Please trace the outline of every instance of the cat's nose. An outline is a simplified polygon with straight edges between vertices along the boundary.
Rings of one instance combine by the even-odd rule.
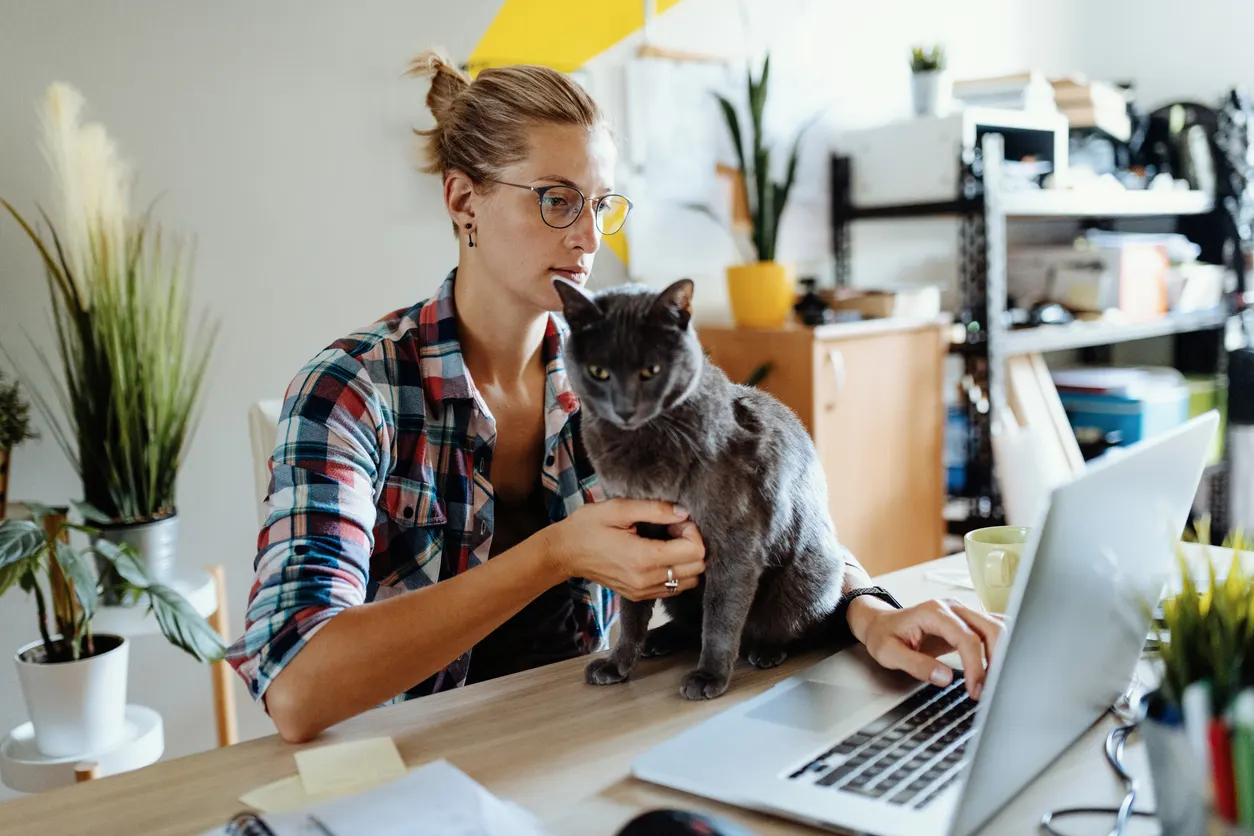
[[[629,408],[615,407],[615,412],[623,423],[629,423],[634,416],[635,408]]]

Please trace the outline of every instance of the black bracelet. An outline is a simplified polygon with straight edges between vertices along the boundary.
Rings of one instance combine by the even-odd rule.
[[[888,603],[898,610],[904,608],[890,592],[878,586],[853,589],[847,592],[842,596],[835,611],[834,618],[838,623],[847,627],[847,613],[849,605],[854,599],[863,595],[872,595]]]

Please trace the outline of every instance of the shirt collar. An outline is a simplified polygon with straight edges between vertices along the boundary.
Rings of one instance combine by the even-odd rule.
[[[458,326],[454,298],[454,284],[457,271],[455,267],[443,281],[437,294],[420,307],[418,318],[420,353],[420,367],[424,388],[430,398],[441,401],[473,398],[471,381],[458,341]],[[551,437],[557,434],[567,417],[578,410],[579,402],[570,385],[565,366],[563,350],[568,328],[558,316],[550,312],[542,345],[542,355],[546,370],[546,435]]]

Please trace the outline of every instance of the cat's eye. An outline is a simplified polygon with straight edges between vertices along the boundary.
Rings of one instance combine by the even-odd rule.
[[[660,373],[661,369],[660,365],[654,364],[641,370],[640,375],[642,379],[651,379]]]
[[[594,365],[589,365],[587,369],[589,376],[598,381],[604,381],[610,379],[610,373],[602,367]]]

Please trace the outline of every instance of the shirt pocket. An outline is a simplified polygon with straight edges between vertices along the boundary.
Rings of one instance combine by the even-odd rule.
[[[394,475],[386,479],[379,506],[384,516],[376,533],[376,543],[381,535],[387,537],[378,584],[383,587],[400,586],[418,588],[438,581],[444,544],[444,534],[447,517],[444,503],[432,483]]]

